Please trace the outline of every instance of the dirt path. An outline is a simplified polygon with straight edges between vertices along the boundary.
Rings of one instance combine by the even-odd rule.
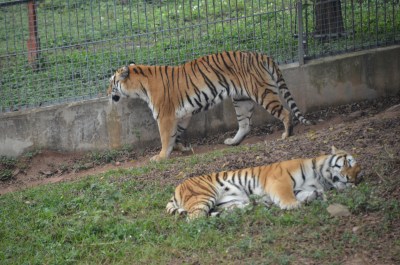
[[[26,155],[18,159],[12,169],[12,177],[6,180],[0,181],[0,195],[44,184],[76,180],[91,175],[102,173],[115,168],[127,168],[138,167],[148,163],[151,156],[155,154],[158,150],[146,150],[140,155],[126,151],[114,157],[112,162],[104,162],[104,157],[96,158],[93,154],[91,156],[86,153],[64,153],[46,150],[40,151]],[[400,114],[400,96],[367,101],[332,108],[328,108],[308,115],[310,119],[316,121],[316,125],[309,126],[297,125],[294,129],[294,136],[322,137],[326,134],[333,134],[343,126],[361,131],[361,129],[384,117],[393,123],[394,128],[398,126]],[[262,127],[254,128],[249,137],[245,139],[242,145],[247,145],[265,141],[274,145],[280,137],[282,132],[281,124],[273,123]],[[200,139],[188,139],[194,142],[193,150],[196,154],[208,152],[214,150],[228,148],[221,144],[226,137],[235,133],[231,131]],[[171,157],[188,155],[174,152]],[[353,141],[360,141],[355,133]],[[369,148],[368,143],[364,143],[364,148]],[[6,167],[0,164],[0,171]],[[373,154],[373,149],[368,151]]]

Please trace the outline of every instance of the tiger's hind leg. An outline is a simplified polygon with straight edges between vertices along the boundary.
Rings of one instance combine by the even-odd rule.
[[[233,138],[228,138],[223,142],[227,145],[238,145],[244,138],[247,135],[251,128],[251,119],[253,114],[254,106],[254,101],[249,98],[244,98],[246,99],[232,99],[236,114],[239,128],[236,134]]]
[[[265,98],[262,103],[262,105],[270,114],[279,119],[283,122],[284,126],[284,132],[282,135],[282,139],[286,139],[288,137],[292,135],[293,130],[291,113],[283,106],[278,95],[270,93],[265,97]]]
[[[182,152],[186,152],[191,150],[190,146],[185,146],[182,142],[182,136],[183,134],[186,130],[190,122],[191,118],[191,116],[188,117],[183,119],[178,122],[177,127],[177,133],[173,150],[176,150]]]
[[[285,181],[281,181],[273,183],[270,187],[270,191],[268,192],[272,202],[277,205],[282,209],[287,209],[287,210],[299,208],[301,204],[300,205],[300,201],[297,200],[293,191],[292,184],[289,180]]]
[[[208,217],[209,213],[209,209],[207,205],[200,204],[190,208],[192,209],[190,209],[188,212],[188,219],[189,221],[192,220],[203,217]]]
[[[168,203],[166,207],[166,209],[167,213],[173,215],[178,214],[180,216],[185,215],[187,214],[186,210],[177,206],[176,201],[173,196],[170,201]]]

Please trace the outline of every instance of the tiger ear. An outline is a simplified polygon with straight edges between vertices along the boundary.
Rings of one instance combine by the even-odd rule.
[[[128,66],[125,66],[121,68],[118,72],[119,72],[118,79],[121,81],[125,80],[129,75],[129,73],[130,71]]]
[[[337,153],[338,149],[334,146],[332,144],[331,151],[333,155]]]

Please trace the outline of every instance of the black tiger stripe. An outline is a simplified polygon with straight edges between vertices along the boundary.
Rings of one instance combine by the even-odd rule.
[[[207,59],[207,63],[203,62],[200,62],[201,64],[207,72],[212,73],[212,71],[208,69],[208,67],[212,68]]]
[[[222,187],[224,187],[225,186],[223,182],[220,180],[219,174],[218,172],[215,176],[215,178],[218,184]]]
[[[225,61],[224,54],[220,54],[221,59],[223,63],[224,64],[226,69],[232,74],[234,73],[233,69],[229,66],[227,62]]]
[[[303,166],[304,165],[300,164],[301,174],[301,176],[303,180],[304,183],[306,178],[305,176]]]
[[[267,109],[268,110],[271,104],[277,103],[275,104],[280,104],[280,102],[276,100],[271,100],[273,101],[269,101],[267,105],[266,104],[265,109]]]
[[[301,192],[303,191],[301,190],[294,190],[294,195],[296,196]]]
[[[222,206],[223,205],[235,202],[237,202],[237,200],[231,200],[229,201],[221,202],[215,205],[218,207]]]
[[[293,188],[296,187],[297,184],[295,179],[293,177],[289,170],[287,170],[287,173],[293,182]]]
[[[314,157],[312,160],[312,168],[315,172],[316,168],[316,160]]]
[[[148,77],[147,76],[144,72],[142,68],[140,66],[136,66],[136,67],[142,76],[143,75],[144,77]]]
[[[186,94],[186,98],[189,103],[193,108],[194,106],[194,105],[191,100],[188,94],[187,93],[188,92],[185,92]]]
[[[230,94],[230,87],[228,82],[224,75],[217,70],[211,67],[214,71],[214,72],[217,76],[219,80],[219,84],[226,89],[228,97]]]
[[[276,113],[278,108],[282,107],[282,105],[275,105],[270,111],[272,115],[279,117],[279,115],[275,115],[275,113]]]
[[[197,63],[197,59],[196,59],[190,63],[191,69],[194,76],[195,77],[197,78],[196,72],[194,68],[195,65],[196,67]]]
[[[193,99],[199,108],[200,109],[204,106],[201,104],[201,100],[199,100],[195,98],[193,98]]]
[[[241,170],[237,171],[236,170],[234,174],[237,174],[238,178],[239,185],[242,186],[243,184],[241,178]]]
[[[247,171],[245,171],[244,176],[244,183],[246,184],[248,181],[248,176]]]
[[[209,100],[209,96],[208,98],[207,92],[206,94],[203,90],[202,94],[206,102],[210,101]]]
[[[189,84],[189,79],[188,81],[189,77],[189,76],[186,71],[185,67],[181,68],[183,69],[183,74],[185,77],[186,84],[186,88],[188,91],[190,87]]]
[[[252,189],[251,184],[251,183],[250,181],[247,185],[248,192],[250,195],[254,194],[254,189]]]
[[[228,174],[225,170],[222,174],[223,174],[223,180],[226,181],[227,180]]]
[[[217,90],[214,84],[213,83],[204,72],[200,69],[199,70],[199,71],[203,78],[206,84],[211,91],[214,97],[218,94]]]
[[[219,62],[219,60],[218,55],[214,55],[216,56],[212,56],[212,60],[213,62],[220,72],[224,72],[224,70],[220,67]],[[216,61],[217,59],[217,63]]]

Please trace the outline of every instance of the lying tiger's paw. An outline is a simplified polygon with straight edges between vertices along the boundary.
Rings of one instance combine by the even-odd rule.
[[[302,204],[298,201],[291,201],[293,202],[285,203],[280,203],[280,205],[279,205],[281,209],[291,210],[292,209],[296,209],[300,207],[301,205]]]

